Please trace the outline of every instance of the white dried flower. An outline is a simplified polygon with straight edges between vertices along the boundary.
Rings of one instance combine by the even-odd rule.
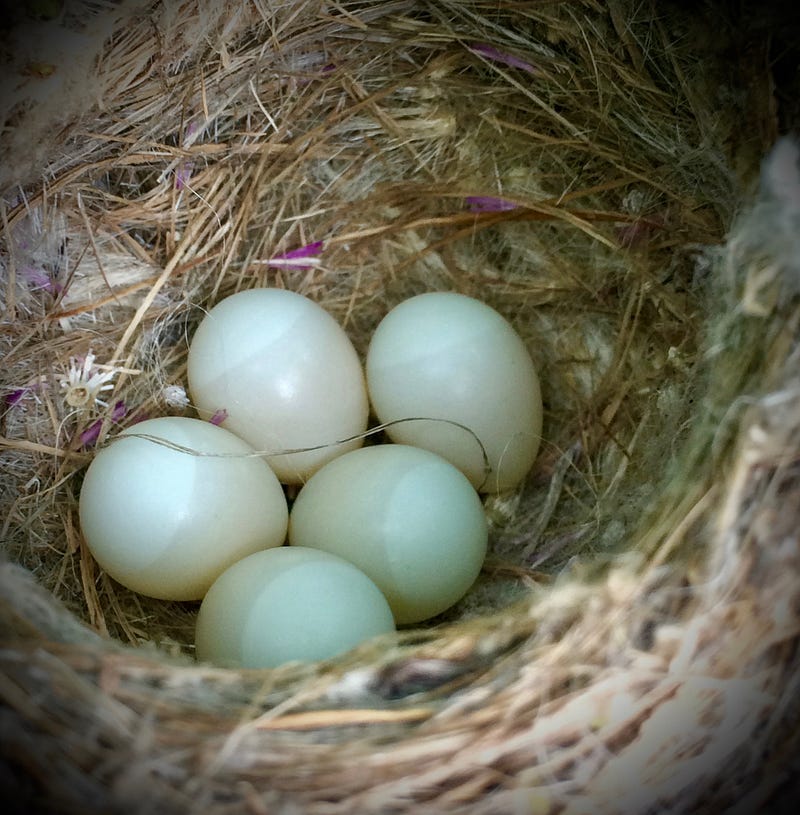
[[[190,401],[185,390],[182,386],[175,384],[165,385],[162,391],[162,397],[166,405],[171,408],[181,409],[187,407]]]
[[[90,350],[82,361],[71,356],[69,370],[66,376],[62,378],[60,383],[66,403],[71,407],[80,408],[92,406],[96,404],[107,408],[107,403],[98,398],[100,393],[113,388],[113,378],[117,372],[113,369],[105,370],[94,370],[95,356]]]

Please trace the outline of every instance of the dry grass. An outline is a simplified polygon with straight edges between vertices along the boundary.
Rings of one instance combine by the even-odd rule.
[[[755,806],[780,779],[761,765],[797,748],[789,726],[797,680],[800,417],[797,410],[796,194],[791,145],[768,166],[757,205],[742,206],[774,131],[769,99],[747,113],[761,124],[749,142],[740,134],[741,106],[710,111],[722,71],[691,51],[707,31],[643,3],[364,2],[77,4],[30,42],[61,42],[43,57],[32,44],[14,51],[15,81],[2,93],[2,275],[2,535],[10,562],[2,567],[2,694],[7,767],[24,775],[31,798],[70,811],[245,812],[642,812],[718,808],[742,797],[733,779],[752,791],[740,806]],[[191,658],[194,606],[138,598],[99,572],[81,539],[76,510],[81,475],[96,445],[137,417],[192,411],[170,400],[168,387],[185,385],[186,344],[205,309],[234,290],[264,285],[288,287],[316,299],[342,322],[363,354],[373,328],[392,305],[419,291],[447,288],[482,298],[506,315],[524,337],[541,372],[546,402],[545,441],[535,469],[518,493],[487,499],[493,548],[480,582],[466,599],[434,624],[368,645],[334,663],[238,673],[195,665]],[[68,406],[59,379],[89,350],[116,376],[105,405]],[[321,240],[321,251],[306,263],[281,261],[280,255]],[[98,440],[84,441],[99,419]]]

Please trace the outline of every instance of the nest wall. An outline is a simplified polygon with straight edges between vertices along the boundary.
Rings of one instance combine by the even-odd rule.
[[[740,59],[731,21],[656,4],[421,2],[55,3],[9,27],[2,95],[2,372],[2,675],[3,778],[30,807],[48,811],[491,813],[753,811],[784,783],[795,744],[799,622],[800,410],[797,343],[800,176],[796,143],[776,137],[786,128],[758,35]],[[444,616],[326,663],[234,672],[193,662],[195,604],[156,602],[127,591],[98,569],[81,538],[76,512],[82,474],[96,451],[121,429],[149,415],[195,415],[184,396],[187,343],[206,310],[229,293],[257,286],[289,287],[316,300],[340,321],[363,356],[373,329],[393,305],[423,290],[451,290],[477,297],[500,311],[522,335],[541,374],[545,403],[544,439],[538,461],[520,489],[484,499],[491,530],[489,558],[473,591]],[[89,352],[114,383],[101,403],[69,404],[62,381]]]

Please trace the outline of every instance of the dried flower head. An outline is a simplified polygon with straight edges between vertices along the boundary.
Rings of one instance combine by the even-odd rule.
[[[180,409],[186,408],[191,403],[185,389],[181,385],[175,384],[168,384],[162,390],[161,395],[165,403],[169,408]]]
[[[71,357],[68,373],[60,382],[66,403],[72,407],[79,408],[90,407],[95,404],[106,407],[107,403],[98,398],[100,393],[113,388],[113,380],[116,370],[97,370],[94,364],[95,356],[90,350],[82,361],[78,358]]]

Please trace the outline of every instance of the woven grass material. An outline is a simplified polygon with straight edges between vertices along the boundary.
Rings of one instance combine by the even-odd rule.
[[[512,813],[752,811],[769,796],[797,745],[798,637],[800,633],[800,385],[797,345],[799,182],[795,144],[782,141],[764,166],[760,197],[749,196],[759,157],[774,138],[770,104],[756,75],[754,105],[710,108],[724,70],[686,47],[703,33],[628,2],[519,3],[504,11],[495,2],[166,3],[79,4],[17,39],[3,100],[2,304],[2,535],[9,559],[0,568],[2,776],[47,812]],[[181,400],[188,337],[208,306],[236,290],[264,285],[289,287],[316,299],[342,322],[361,353],[388,308],[415,292],[446,288],[479,297],[501,311],[524,337],[541,372],[546,406],[545,441],[534,471],[516,494],[487,499],[492,551],[480,581],[465,600],[434,624],[375,641],[331,663],[238,673],[192,662],[193,604],[150,602],[100,574],[80,536],[76,513],[81,474],[97,446],[137,417],[192,412]],[[69,405],[60,381],[89,350],[115,383],[101,404]],[[743,109],[757,125],[742,139]]]

